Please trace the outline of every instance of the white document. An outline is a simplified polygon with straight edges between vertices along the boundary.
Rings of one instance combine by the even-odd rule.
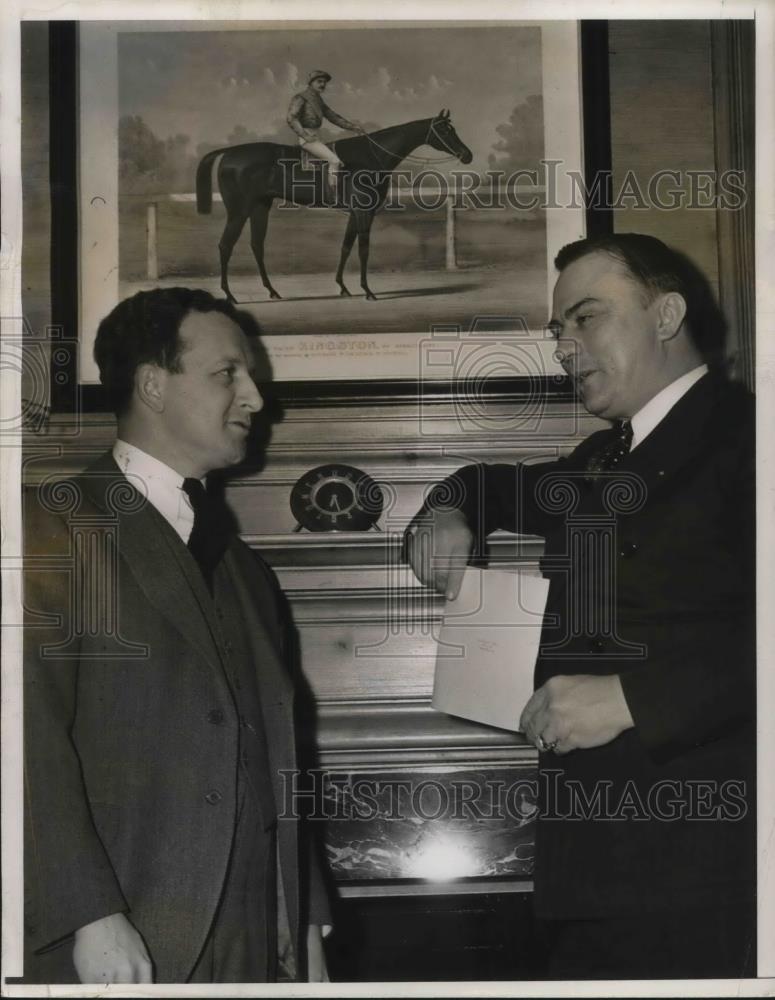
[[[459,595],[455,600],[447,601],[438,645],[432,704],[435,709],[497,727],[518,731],[521,712],[533,692],[533,678],[549,584],[549,580],[525,571],[482,570],[468,566]]]

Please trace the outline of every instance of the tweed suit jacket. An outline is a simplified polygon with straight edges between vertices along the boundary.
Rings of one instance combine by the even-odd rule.
[[[541,753],[535,886],[537,912],[544,917],[571,919],[611,916],[750,897],[755,890],[755,454],[753,397],[744,389],[710,372],[694,385],[641,444],[615,470],[591,482],[584,478],[589,457],[612,439],[613,429],[594,433],[564,460],[534,465],[469,466],[456,473],[466,495],[461,505],[480,540],[497,528],[545,537],[543,572],[551,581],[535,681],[538,688],[556,674],[619,674],[635,725],[605,746],[562,754]],[[595,566],[586,541],[594,534]]]
[[[161,515],[133,488],[108,453],[76,479],[33,491],[26,509],[25,650],[26,933],[30,955],[53,947],[86,923],[123,910],[143,936],[153,960],[156,982],[185,982],[205,941],[223,888],[236,822],[239,718],[225,672],[214,607],[193,557]],[[281,770],[296,768],[292,681],[284,661],[283,619],[273,574],[237,537],[225,555],[252,644],[277,811],[283,812],[284,791]],[[300,862],[297,822],[282,818],[278,822],[278,857],[292,940],[298,957],[301,921],[327,922],[327,908],[317,872],[311,885]]]

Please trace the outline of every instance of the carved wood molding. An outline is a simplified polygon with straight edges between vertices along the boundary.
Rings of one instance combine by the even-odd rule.
[[[337,895],[341,898],[370,898],[427,896],[431,897],[448,896],[464,896],[507,893],[528,893],[533,891],[533,880],[493,879],[484,878],[480,880],[468,879],[464,881],[418,883],[414,882],[364,882],[356,884],[337,886]]]
[[[310,567],[333,575],[355,569],[365,569],[400,564],[401,536],[399,532],[374,532],[301,533],[274,535],[242,534],[243,540],[262,555],[275,569],[286,568],[280,575],[283,585],[295,590],[302,590],[310,586],[306,572]],[[538,560],[543,550],[543,539],[533,536],[515,536],[499,530],[488,539],[488,551],[491,563],[508,564],[531,564]],[[294,577],[295,570],[304,575]]]
[[[718,270],[721,303],[730,325],[729,350],[736,354],[735,367],[737,376],[753,390],[755,382],[755,225],[754,185],[755,147],[755,100],[754,96],[755,30],[753,21],[717,20],[711,22],[711,36],[716,166],[719,174],[732,170],[744,172],[746,200],[742,206],[732,209],[719,206],[716,213],[718,238]]]
[[[320,766],[329,768],[368,767],[370,771],[383,767],[423,765],[458,767],[489,767],[499,765],[533,768],[537,761],[537,752],[520,734],[481,725],[435,711],[428,700],[397,700],[325,701],[318,704],[317,739]]]

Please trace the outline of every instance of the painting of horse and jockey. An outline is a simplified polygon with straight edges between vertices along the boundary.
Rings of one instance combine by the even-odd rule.
[[[545,324],[547,305],[547,180],[546,53],[540,24],[299,25],[263,27],[237,22],[227,30],[209,24],[175,30],[145,22],[142,30],[124,30],[117,36],[119,294],[159,284],[198,284],[251,310],[269,335],[425,332],[442,323],[466,328],[482,316],[511,317],[531,329]]]

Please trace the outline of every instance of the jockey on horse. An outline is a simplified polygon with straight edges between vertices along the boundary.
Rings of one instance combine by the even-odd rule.
[[[327,161],[329,165],[328,178],[330,186],[336,191],[338,173],[343,164],[335,152],[320,139],[317,132],[325,119],[343,129],[363,134],[365,129],[358,122],[351,122],[331,109],[324,101],[322,95],[332,77],[328,72],[321,70],[314,70],[308,75],[308,88],[292,97],[287,116],[287,122],[299,138],[300,147],[313,157]]]
[[[319,205],[319,193],[314,184],[294,183],[293,172],[285,172],[285,165],[297,163],[296,147],[267,142],[255,142],[211,150],[202,157],[196,171],[197,212],[208,215],[212,209],[212,164],[219,158],[218,182],[227,218],[219,244],[222,289],[229,299],[236,301],[229,288],[228,265],[234,247],[248,218],[251,226],[251,244],[261,278],[272,299],[280,298],[268,277],[264,259],[264,245],[270,209],[275,198],[282,198],[299,205]],[[342,244],[336,278],[342,297],[351,295],[344,283],[344,267],[357,236],[360,262],[361,286],[369,300],[376,299],[367,282],[370,230],[375,214],[385,202],[393,172],[418,147],[428,146],[467,165],[473,158],[471,151],[460,139],[451,123],[449,110],[442,110],[440,114],[340,140],[344,162],[351,175],[360,170],[362,180],[369,180],[368,186],[359,186],[358,197],[343,198],[341,207],[346,207],[349,217]],[[324,145],[308,138],[308,126],[302,125],[305,135],[299,136],[302,146],[314,143],[329,156],[335,155]],[[308,108],[301,113],[302,121],[310,121],[311,115]],[[308,99],[305,93],[299,95],[304,106]],[[318,127],[321,119],[316,117],[312,127]]]

